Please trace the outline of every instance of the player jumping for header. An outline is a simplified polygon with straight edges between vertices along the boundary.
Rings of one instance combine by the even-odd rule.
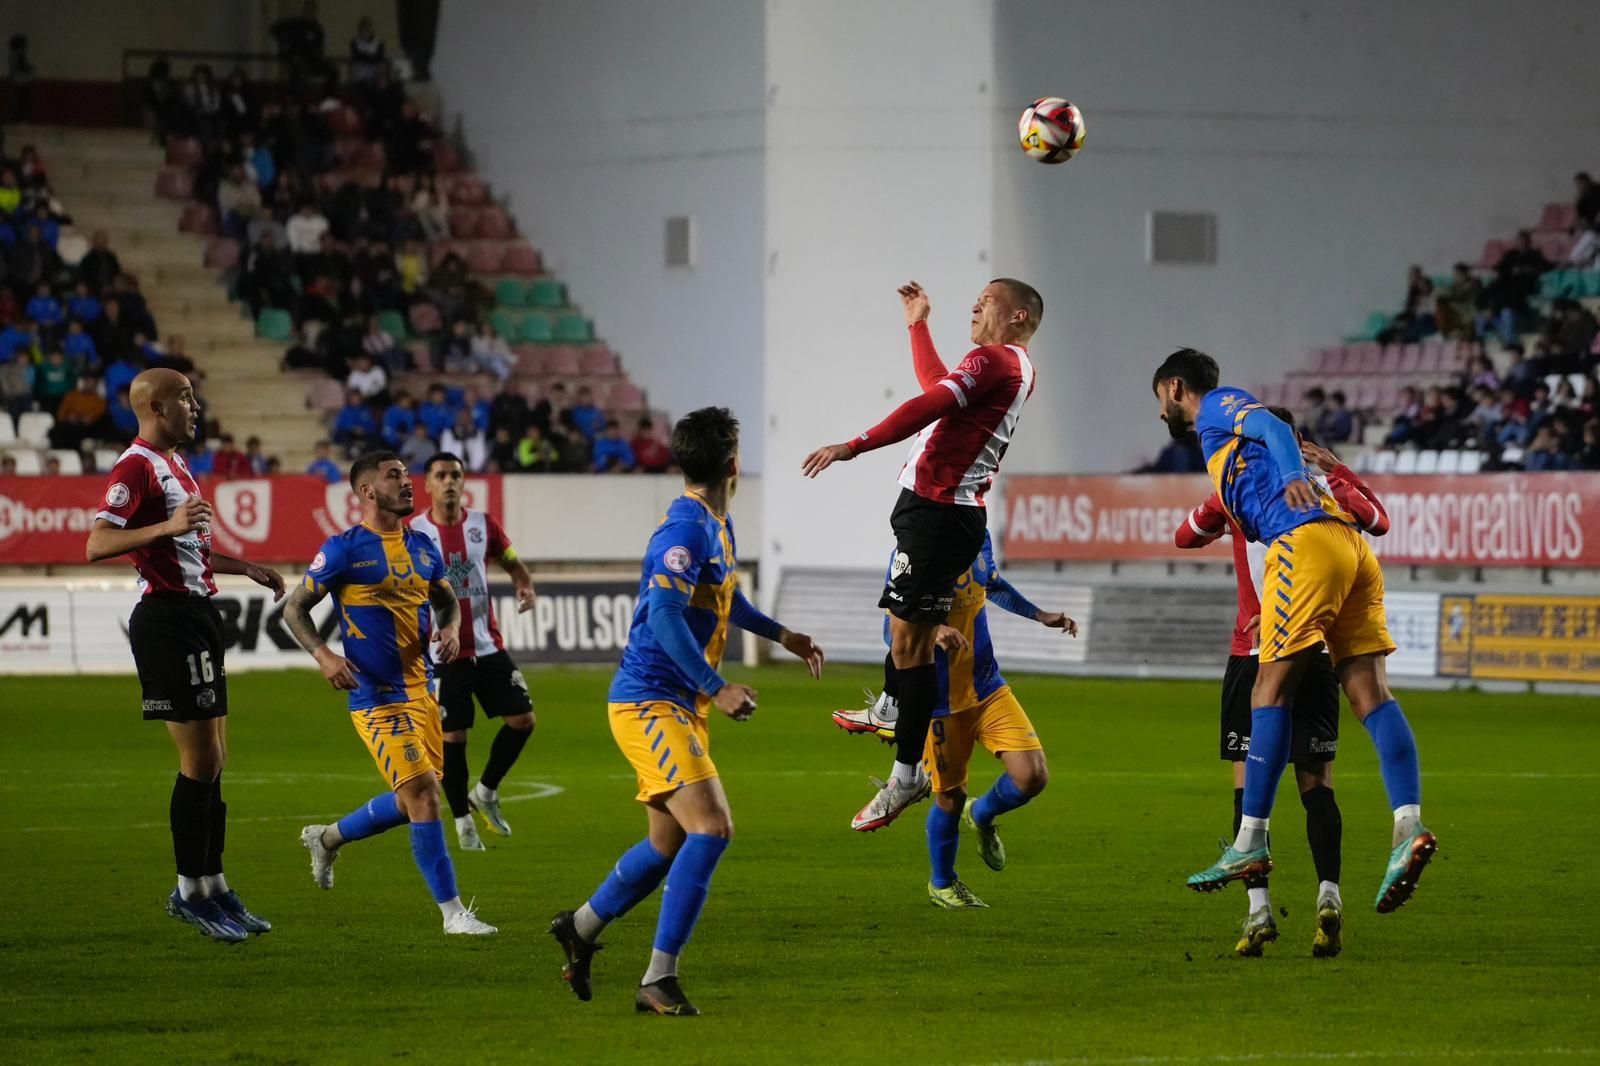
[[[1175,440],[1197,430],[1210,476],[1224,509],[1248,539],[1268,545],[1263,571],[1260,663],[1252,694],[1251,746],[1246,764],[1240,831],[1216,864],[1188,878],[1189,887],[1206,892],[1252,875],[1271,872],[1267,825],[1279,781],[1291,755],[1291,717],[1286,705],[1305,670],[1325,642],[1352,710],[1373,737],[1394,817],[1391,858],[1375,899],[1378,912],[1389,913],[1408,901],[1438,844],[1420,820],[1420,768],[1412,730],[1388,687],[1384,657],[1396,649],[1386,625],[1383,572],[1349,514],[1309,478],[1294,431],[1240,388],[1218,387],[1219,369],[1212,357],[1187,347],[1171,354],[1154,373],[1152,383],[1162,416]]]
[[[956,581],[974,564],[986,536],[985,498],[1035,385],[1034,367],[1025,348],[1042,318],[1042,298],[1031,285],[1006,277],[989,282],[972,307],[970,337],[976,346],[952,372],[939,359],[928,330],[929,298],[915,281],[900,289],[918,380],[924,391],[897,408],[884,421],[849,442],[822,447],[809,454],[802,465],[805,476],[814,478],[830,465],[917,435],[898,480],[902,490],[890,518],[898,547],[878,606],[891,612],[891,653],[897,674],[899,702],[895,761],[889,778],[850,823],[856,831],[872,831],[890,823],[911,804],[927,796],[932,786],[920,763],[940,687],[935,662],[936,636],[951,609]]]

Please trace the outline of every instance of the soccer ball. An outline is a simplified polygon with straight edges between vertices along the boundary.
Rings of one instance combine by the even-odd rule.
[[[1031,159],[1048,164],[1060,164],[1073,157],[1082,146],[1085,135],[1085,124],[1079,109],[1062,98],[1046,97],[1037,100],[1023,111],[1019,121],[1019,136],[1022,149]]]

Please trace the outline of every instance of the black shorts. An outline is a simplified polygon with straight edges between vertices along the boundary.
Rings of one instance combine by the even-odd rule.
[[[224,663],[224,640],[220,615],[208,597],[146,595],[134,608],[129,620],[128,635],[142,689],[143,719],[186,722],[226,716],[227,690]]]
[[[1340,688],[1328,654],[1318,654],[1310,657],[1291,703],[1292,736],[1290,762],[1331,762],[1336,756],[1339,736]],[[1258,668],[1258,657],[1234,655],[1229,658],[1222,689],[1220,757],[1225,761],[1244,762],[1248,754],[1252,721],[1251,695]]]
[[[500,651],[490,655],[448,663],[436,668],[442,729],[447,732],[471,729],[475,719],[474,696],[488,718],[527,714],[533,709],[525,678],[506,651]]]
[[[956,583],[971,566],[981,550],[986,532],[985,508],[934,502],[903,488],[891,516],[891,525],[896,537],[896,554],[878,606],[906,621],[926,625],[943,624],[951,608]]]

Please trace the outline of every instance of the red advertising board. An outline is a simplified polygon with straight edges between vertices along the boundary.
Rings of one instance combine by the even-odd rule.
[[[1600,567],[1600,473],[1373,476],[1367,481],[1390,514],[1391,532],[1371,542],[1383,562],[1406,565]],[[1173,533],[1187,512],[1211,494],[1206,476],[1013,476],[1005,482],[1006,519],[1004,553],[1009,560],[1085,561],[1195,559],[1195,554],[1174,547]]]
[[[282,475],[268,478],[233,480],[199,478],[202,495],[214,505],[213,544],[216,551],[256,561],[285,563],[309,561],[327,537],[360,521],[356,499],[344,482],[330,484],[306,475]],[[105,486],[103,476],[0,478],[0,564],[78,564],[84,561],[84,541],[94,522]],[[474,475],[466,479],[466,504],[503,519],[500,475]],[[414,479],[419,513],[429,505],[420,476]]]

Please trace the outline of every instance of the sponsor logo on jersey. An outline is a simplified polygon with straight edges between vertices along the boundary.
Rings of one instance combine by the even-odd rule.
[[[663,563],[670,570],[676,573],[686,572],[691,563],[691,556],[687,548],[680,546],[675,546],[668,549],[663,556]]]
[[[366,559],[354,561],[351,565],[351,569],[369,568],[379,565],[379,560]],[[313,568],[317,568],[315,562]]]
[[[142,708],[144,712],[169,712],[173,710],[172,702],[169,700],[160,700],[146,699],[142,701]]]
[[[130,491],[125,484],[118,482],[110,486],[106,495],[106,501],[109,506],[114,508],[126,505],[131,497]]]
[[[891,580],[896,580],[902,575],[911,571],[912,563],[908,555],[903,552],[897,552],[891,565],[890,570]]]
[[[1310,752],[1316,754],[1329,754],[1337,752],[1338,744],[1337,738],[1329,740],[1313,736],[1309,739],[1308,746]]]

